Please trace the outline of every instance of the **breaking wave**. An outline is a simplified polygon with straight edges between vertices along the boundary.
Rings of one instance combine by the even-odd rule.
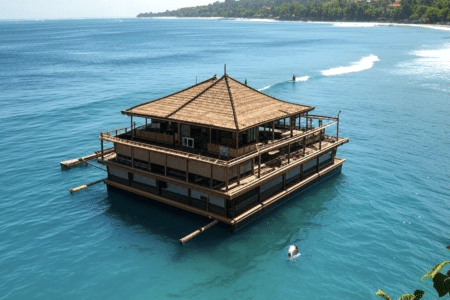
[[[269,86],[264,87],[260,89],[257,90],[259,91],[263,91],[269,89],[271,87],[273,87],[269,85]]]
[[[309,76],[301,76],[303,77],[299,77],[295,79],[295,82],[302,82],[306,81],[311,77]]]
[[[374,63],[380,59],[377,56],[373,55],[369,55],[369,56],[362,58],[360,61],[351,63],[351,65],[349,66],[343,66],[326,70],[321,71],[322,75],[327,76],[332,76],[339,75],[367,70],[373,67]]]

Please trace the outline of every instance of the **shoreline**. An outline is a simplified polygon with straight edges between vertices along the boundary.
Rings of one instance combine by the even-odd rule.
[[[412,23],[376,22],[368,22],[346,21],[303,21],[268,19],[242,18],[213,17],[137,17],[143,19],[147,18],[154,19],[183,19],[190,20],[188,19],[197,20],[228,20],[233,21],[256,22],[268,23],[277,22],[283,22],[320,24],[327,24],[332,25],[336,27],[376,27],[380,26],[391,27],[406,27],[421,28],[437,30],[446,31],[450,31],[450,25],[432,24],[416,24]]]

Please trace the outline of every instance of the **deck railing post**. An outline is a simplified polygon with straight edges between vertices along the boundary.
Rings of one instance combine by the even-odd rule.
[[[338,141],[339,137],[339,116],[341,112],[341,111],[338,112],[337,121],[337,128],[336,141]]]
[[[103,137],[103,133],[102,131],[100,136],[101,142],[101,159],[104,160],[104,144]]]
[[[290,152],[290,142],[288,145],[288,164],[290,164],[290,155],[291,157]]]
[[[258,178],[260,178],[261,174],[261,153],[259,153],[258,166]]]

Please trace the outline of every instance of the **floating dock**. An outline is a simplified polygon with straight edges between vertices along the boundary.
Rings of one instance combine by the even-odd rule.
[[[211,223],[179,240],[182,244],[218,223],[222,223],[234,231],[262,213],[277,206],[294,193],[340,172],[345,159],[336,157],[337,149],[348,142],[348,138],[339,137],[339,112],[336,117],[311,114],[315,107],[286,102],[260,92],[226,75],[218,79],[214,77],[171,95],[132,107],[121,112],[130,117],[130,127],[111,130],[100,133],[101,151],[82,158],[60,163],[63,169],[94,159],[107,168],[108,177],[102,180],[110,190],[117,189],[145,197],[211,219]],[[112,143],[115,147],[104,150],[104,143]],[[134,118],[141,118],[142,125],[137,127]]]

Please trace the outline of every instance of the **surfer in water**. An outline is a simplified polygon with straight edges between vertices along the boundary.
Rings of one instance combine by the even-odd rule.
[[[292,78],[292,80],[294,83],[296,79],[295,74],[294,74]]]

